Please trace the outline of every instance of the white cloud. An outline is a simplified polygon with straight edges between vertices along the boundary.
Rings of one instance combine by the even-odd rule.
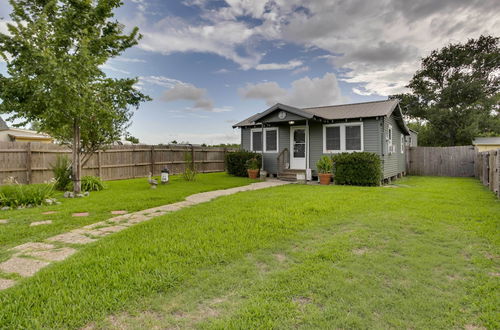
[[[142,59],[133,58],[123,57],[118,57],[111,59],[114,61],[129,63],[146,63],[146,61]]]
[[[104,63],[106,64],[103,64],[99,67],[102,69],[119,73],[127,75],[131,74],[129,73],[131,72],[124,70],[120,69],[113,66],[108,63]]]
[[[307,107],[329,105],[338,104],[345,101],[341,94],[336,76],[332,73],[326,73],[323,77],[313,78],[306,77],[293,81],[291,89],[287,90],[281,87],[275,82],[267,82],[256,84],[249,84],[245,87],[239,90],[241,97],[249,99],[264,99],[268,105],[272,105],[276,103],[281,103],[297,107]]]
[[[302,61],[296,60],[292,60],[286,63],[273,63],[259,64],[254,68],[257,70],[263,71],[264,70],[289,70],[294,69],[302,65],[303,63]]]
[[[140,77],[139,78],[139,83],[142,84],[151,84],[163,87],[170,88],[171,88],[178,84],[182,84],[183,82],[179,80],[163,76],[142,76]]]
[[[194,101],[193,109],[201,109],[209,111],[213,111],[214,108],[212,100],[208,99],[206,89],[199,88],[191,84],[183,83],[178,83],[171,88],[164,92],[162,99],[167,102],[177,101],[181,100]]]
[[[295,75],[306,72],[310,70],[309,66],[303,66],[298,68],[291,72]]]
[[[266,64],[261,64],[262,56],[257,54],[243,58],[234,57],[234,50],[256,40],[268,40],[278,44],[284,41],[291,42],[302,46],[306,49],[319,48],[330,53],[324,57],[335,67],[349,73],[340,78],[359,85],[364,88],[364,93],[385,95],[403,91],[409,79],[419,66],[421,57],[426,56],[431,50],[440,48],[451,42],[462,42],[483,34],[500,35],[500,23],[497,0],[391,0],[369,1],[360,0],[342,1],[320,0],[311,1],[295,0],[241,0],[226,0],[227,7],[213,9],[207,0],[192,0],[186,2],[202,9],[202,17],[210,22],[216,27],[229,24],[241,24],[241,17],[251,17],[262,21],[254,26],[245,39],[240,38],[229,43],[220,40],[226,38],[224,34],[213,35],[210,40],[214,44],[222,43],[219,53],[246,68],[255,67],[266,68]],[[238,29],[249,30],[241,25],[233,30],[234,35],[240,33]],[[212,48],[204,51],[216,53]],[[201,29],[199,25],[192,29]],[[229,39],[234,38],[231,32]]]

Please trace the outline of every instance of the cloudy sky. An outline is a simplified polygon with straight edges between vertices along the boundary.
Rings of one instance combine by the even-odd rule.
[[[276,102],[299,107],[324,105],[385,99],[390,94],[401,92],[418,66],[420,58],[450,42],[462,42],[483,34],[500,35],[500,3],[496,0],[384,0],[375,1],[353,0],[225,0],[124,0],[125,5],[116,11],[116,18],[128,27],[138,26],[143,36],[141,43],[118,58],[110,60],[102,69],[109,75],[116,77],[140,77],[139,87],[155,100],[142,105],[134,116],[130,132],[145,143],[164,143],[174,140],[204,143],[239,142],[239,132],[231,128],[232,124],[266,108]],[[7,20],[9,9],[3,0],[0,4],[0,15]],[[5,30],[5,21],[0,23],[0,30]],[[5,65],[0,62],[0,70],[5,71]]]

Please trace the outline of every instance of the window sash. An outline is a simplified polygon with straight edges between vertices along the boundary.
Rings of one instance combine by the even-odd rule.
[[[325,135],[326,147],[325,145],[326,150],[341,150],[341,127],[339,126],[335,126],[331,127],[326,127],[325,130]]]
[[[277,152],[278,150],[278,130],[276,129],[267,129],[269,130],[265,130],[265,151],[268,152]],[[271,145],[268,143],[271,142]]]
[[[262,131],[260,130],[254,130],[252,131],[251,132],[251,150],[254,151],[262,151]]]
[[[346,125],[345,128],[346,151],[354,151],[361,150],[361,126],[357,125]]]

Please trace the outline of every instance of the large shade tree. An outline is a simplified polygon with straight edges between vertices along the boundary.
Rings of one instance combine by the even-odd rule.
[[[399,99],[404,114],[412,120],[412,127],[419,132],[419,144],[434,146],[443,146],[466,145],[470,144],[475,136],[490,135],[500,135],[500,116],[499,111],[500,93],[500,57],[499,38],[491,36],[482,36],[476,39],[471,39],[463,44],[458,43],[449,45],[439,50],[435,50],[421,62],[421,68],[415,73],[408,86],[410,93],[390,96]]]
[[[75,192],[79,192],[81,167],[95,150],[115,141],[124,135],[134,108],[150,98],[133,87],[137,79],[113,79],[106,76],[100,67],[110,59],[119,55],[129,48],[137,44],[140,36],[136,27],[128,33],[124,33],[124,26],[114,19],[113,11],[123,4],[120,0],[10,0],[13,9],[7,34],[0,34],[0,55],[7,64],[7,76],[0,75],[0,113],[7,113],[21,125],[35,122],[39,130],[49,133],[60,142],[70,145],[73,151],[72,172]]]

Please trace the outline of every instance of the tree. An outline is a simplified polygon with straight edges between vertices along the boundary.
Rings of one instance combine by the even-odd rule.
[[[125,140],[130,142],[134,144],[136,144],[140,143],[139,139],[131,135],[127,135],[125,138]]]
[[[415,74],[407,87],[411,89],[411,93],[394,95],[389,98],[399,98],[403,113],[414,122],[419,124],[419,143],[426,145],[444,146],[465,145],[471,144],[474,137],[482,135],[500,135],[500,108],[499,83],[500,57],[499,38],[488,36],[482,36],[477,39],[471,39],[464,44],[451,44],[439,50],[432,51],[430,55],[422,60],[421,67]]]
[[[0,55],[7,64],[7,76],[0,75],[0,113],[10,113],[12,119],[20,119],[20,126],[30,122],[37,122],[40,130],[50,134],[60,142],[71,146],[73,154],[72,161],[72,176],[75,192],[79,192],[81,167],[90,157],[92,153],[105,145],[113,142],[123,135],[133,111],[142,102],[150,99],[133,87],[137,79],[112,79],[107,77],[100,68],[107,60],[120,54],[128,48],[137,44],[140,37],[137,27],[125,35],[123,25],[113,19],[113,10],[122,5],[121,0],[10,0],[13,10],[11,14],[12,24],[8,24],[8,34],[0,34]]]

